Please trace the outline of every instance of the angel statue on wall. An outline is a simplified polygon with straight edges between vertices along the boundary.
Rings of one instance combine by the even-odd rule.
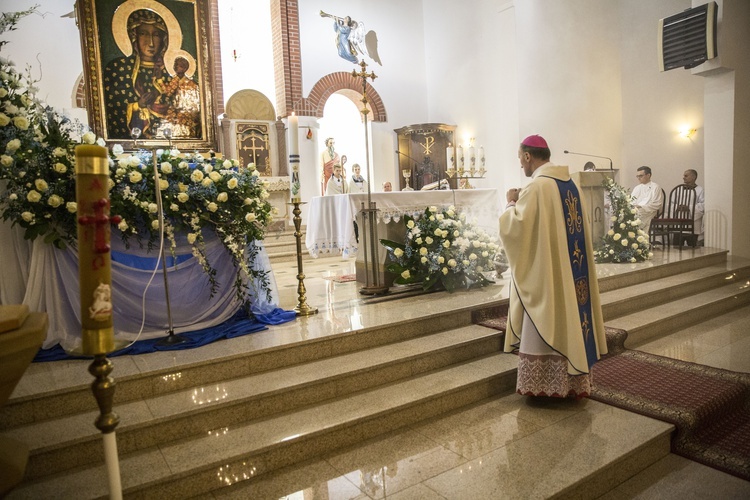
[[[334,19],[334,29],[336,32],[336,37],[335,41],[339,56],[352,63],[358,63],[358,55],[364,56],[368,57],[382,66],[377,50],[377,45],[378,41],[376,33],[372,30],[367,33],[364,23],[360,21],[356,21],[347,16],[342,18],[326,13],[321,10],[320,16]]]

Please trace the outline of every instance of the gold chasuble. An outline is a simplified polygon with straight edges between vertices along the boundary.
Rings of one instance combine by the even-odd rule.
[[[584,212],[578,188],[571,179],[567,167],[546,163],[532,173],[532,182],[521,190],[517,203],[500,216],[500,235],[509,261],[511,273],[510,304],[504,350],[511,353],[521,344],[520,356],[524,355],[521,331],[537,331],[548,357],[567,360],[567,375],[572,376],[589,374],[591,367],[607,350],[591,237],[586,228],[591,227]],[[532,324],[524,326],[524,312]],[[519,381],[521,367],[519,361]]]

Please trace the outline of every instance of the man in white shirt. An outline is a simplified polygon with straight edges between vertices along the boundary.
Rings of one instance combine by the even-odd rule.
[[[326,187],[325,196],[340,194],[348,194],[348,187],[346,181],[343,176],[342,167],[339,163],[333,166],[333,173]]]
[[[694,220],[694,232],[697,238],[697,246],[704,246],[704,237],[703,218],[705,207],[705,198],[704,189],[700,186],[696,184],[698,174],[696,170],[688,169],[683,173],[683,180],[685,187],[695,190],[696,198],[695,209],[693,218]],[[686,237],[682,237],[680,241],[674,244],[681,245],[685,243],[692,244]]]
[[[632,191],[632,196],[637,210],[640,221],[640,227],[647,235],[649,232],[651,221],[662,207],[663,203],[663,195],[662,190],[658,184],[651,181],[652,172],[649,166],[642,166],[637,169],[637,176],[639,183]]]
[[[352,166],[353,173],[349,185],[349,193],[366,193],[368,190],[368,186],[367,182],[361,174],[361,168],[359,164],[355,163]]]

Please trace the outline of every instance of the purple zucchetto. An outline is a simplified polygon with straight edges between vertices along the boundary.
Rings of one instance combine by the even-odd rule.
[[[527,137],[523,140],[521,144],[529,147],[540,148],[548,148],[547,142],[544,138],[539,135],[532,135]]]

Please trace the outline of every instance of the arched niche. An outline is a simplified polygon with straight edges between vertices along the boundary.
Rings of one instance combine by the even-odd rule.
[[[277,120],[274,108],[270,100],[263,94],[257,90],[249,89],[245,89],[237,92],[230,97],[226,104],[225,111],[227,118],[241,120],[252,120],[273,121]]]

